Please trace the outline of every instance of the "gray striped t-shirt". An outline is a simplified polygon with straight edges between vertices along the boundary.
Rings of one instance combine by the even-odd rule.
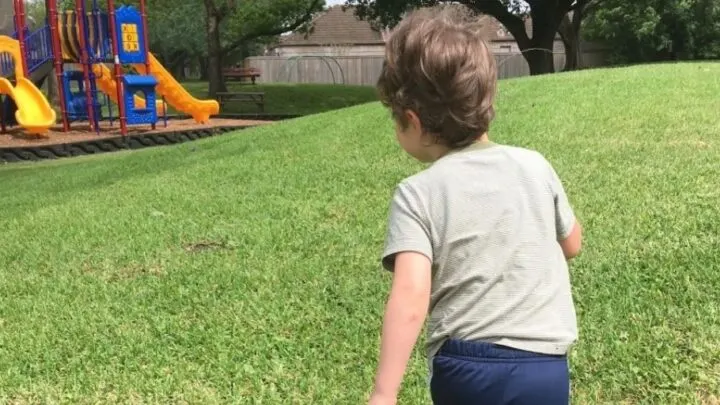
[[[568,266],[557,239],[569,236],[575,220],[574,214],[559,178],[551,165],[540,153],[526,149],[490,143],[478,143],[446,155],[424,170],[402,181],[396,189],[390,208],[386,241],[382,262],[387,271],[393,269],[395,253],[412,250],[426,255],[432,261],[432,283],[427,342],[428,361],[431,369],[433,357],[447,338],[485,341],[524,350],[549,354],[564,354],[577,338],[576,315],[572,298]]]

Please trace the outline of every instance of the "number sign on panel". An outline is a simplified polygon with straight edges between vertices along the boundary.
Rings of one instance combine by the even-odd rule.
[[[121,28],[123,41],[123,50],[126,52],[139,52],[140,50],[139,40],[137,26],[136,24],[122,24]]]

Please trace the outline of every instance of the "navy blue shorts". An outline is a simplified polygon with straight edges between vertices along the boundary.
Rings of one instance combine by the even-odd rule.
[[[433,404],[441,405],[569,405],[570,388],[568,362],[566,355],[550,355],[534,353],[483,342],[468,342],[456,340],[448,340],[433,359],[433,371],[430,385]]]

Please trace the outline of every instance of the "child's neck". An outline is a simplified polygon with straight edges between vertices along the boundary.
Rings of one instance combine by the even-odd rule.
[[[453,150],[443,145],[437,144],[434,150],[430,151],[431,159],[432,162],[436,161],[448,154],[454,151]],[[474,140],[469,146],[476,144],[490,143],[490,141],[487,131]]]
[[[489,136],[487,132],[484,133],[473,142],[475,143],[486,143],[490,142]]]

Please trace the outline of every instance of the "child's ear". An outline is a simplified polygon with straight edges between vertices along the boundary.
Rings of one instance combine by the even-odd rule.
[[[422,125],[418,116],[414,111],[408,109],[408,110],[405,111],[406,119],[407,123],[408,121],[408,126],[414,131],[419,132],[417,133],[422,133]]]

